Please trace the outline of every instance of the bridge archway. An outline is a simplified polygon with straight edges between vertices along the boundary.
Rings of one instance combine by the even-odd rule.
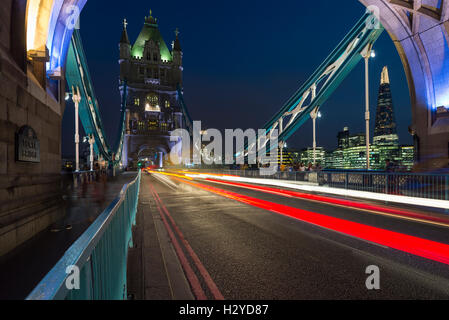
[[[397,49],[403,64],[409,87],[412,107],[412,113],[413,123],[410,127],[410,132],[415,138],[415,144],[421,161],[431,167],[435,167],[437,159],[448,159],[449,129],[449,118],[442,107],[449,108],[449,1],[427,0],[359,0],[365,7],[373,9],[378,8],[379,19],[391,37]]]
[[[139,145],[134,151],[130,153],[131,159],[131,163],[127,163],[133,166],[138,163],[145,163],[148,165],[154,165],[158,166],[163,167],[165,162],[165,158],[168,153],[167,146],[160,141],[160,143],[147,144]]]
[[[65,65],[68,50],[73,30],[77,27],[77,23],[80,13],[88,0],[27,0],[25,21],[26,29],[26,49],[28,57],[45,58],[46,62],[45,72],[48,77],[58,79],[63,78],[63,72]]]

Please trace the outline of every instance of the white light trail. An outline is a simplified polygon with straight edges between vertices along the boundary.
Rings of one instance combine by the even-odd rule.
[[[205,174],[190,175],[186,173],[186,176],[193,178],[200,178],[205,179],[210,178],[219,180],[239,182],[244,182],[252,184],[268,185],[308,192],[313,192],[329,194],[347,197],[351,197],[370,200],[403,204],[428,207],[445,209],[449,209],[449,201],[404,196],[384,194],[385,193],[377,193],[362,191],[325,187],[313,185],[305,185],[283,181],[266,179],[246,178],[235,176],[225,176]]]

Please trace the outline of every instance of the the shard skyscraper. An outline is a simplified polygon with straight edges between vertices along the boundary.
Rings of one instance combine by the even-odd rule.
[[[389,145],[394,144],[398,144],[399,140],[397,132],[397,125],[395,120],[395,116],[390,84],[389,74],[387,65],[385,66],[382,71],[380,88],[379,89],[377,110],[375,126],[374,139],[374,145],[380,145],[387,144]]]

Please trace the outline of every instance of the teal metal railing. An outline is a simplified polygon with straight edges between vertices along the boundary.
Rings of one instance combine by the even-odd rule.
[[[397,195],[419,198],[439,200],[449,200],[449,174],[443,174],[399,172],[378,172],[374,171],[324,170],[308,172],[277,172],[272,175],[262,175],[259,170],[228,170],[204,169],[205,172],[238,176],[247,178],[270,179],[312,183],[333,188]],[[203,168],[195,171],[201,172]]]
[[[140,186],[141,171],[135,180],[123,187],[119,195],[110,205],[69,249],[59,261],[31,293],[26,300],[123,300],[127,298],[126,280],[127,276],[127,260],[128,250],[132,245],[132,226],[135,225]],[[79,270],[79,288],[71,289],[76,282],[76,273],[71,272],[75,269]]]
[[[319,173],[318,178],[318,183],[334,188],[341,188],[360,191],[364,191],[420,198],[439,200],[449,200],[449,175],[441,173],[440,174],[424,173],[399,172],[351,171],[329,170],[324,170]]]

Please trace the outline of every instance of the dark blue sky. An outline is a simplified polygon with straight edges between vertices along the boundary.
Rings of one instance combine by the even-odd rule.
[[[81,34],[108,138],[115,138],[120,114],[120,99],[118,89],[118,44],[121,35],[123,18],[127,18],[130,41],[134,42],[150,9],[158,20],[160,29],[168,46],[174,38],[174,29],[179,26],[184,56],[184,79],[185,99],[194,120],[202,120],[205,126],[221,129],[228,128],[260,128],[283,104],[312,73],[363,14],[365,9],[357,0],[343,1],[317,0],[309,2],[295,0],[185,1],[94,1],[90,0],[81,14]],[[319,121],[318,134],[318,145],[331,149],[336,148],[336,134],[346,125],[354,132],[364,132],[364,68],[361,62],[322,108],[323,118]],[[410,98],[403,68],[397,52],[386,31],[375,45],[377,57],[371,61],[371,93],[372,129],[374,125],[378,87],[383,66],[388,64],[401,143],[413,143],[407,129],[411,121]],[[68,105],[63,122],[63,155],[73,154],[73,107]],[[312,125],[308,122],[289,140],[289,147],[302,148],[312,145]]]

